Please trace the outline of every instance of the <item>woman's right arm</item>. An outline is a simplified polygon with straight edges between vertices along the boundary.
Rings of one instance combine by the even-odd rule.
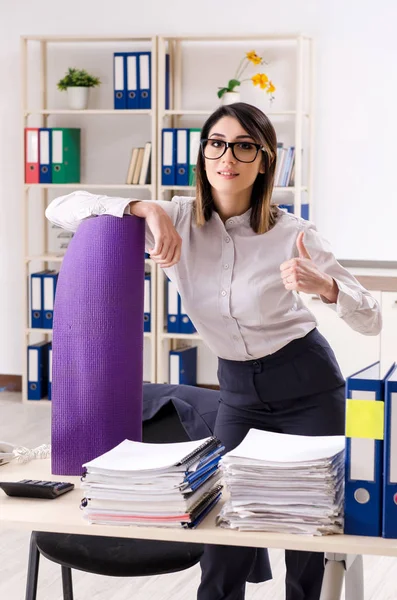
[[[150,252],[153,260],[163,267],[168,267],[178,262],[180,256],[181,240],[175,229],[179,210],[179,204],[175,202],[157,201],[141,201],[118,197],[113,197],[92,194],[84,191],[80,191],[55,198],[48,207],[45,213],[48,220],[55,225],[67,230],[75,232],[84,219],[105,214],[121,218],[125,214],[132,214],[146,219],[146,251]]]

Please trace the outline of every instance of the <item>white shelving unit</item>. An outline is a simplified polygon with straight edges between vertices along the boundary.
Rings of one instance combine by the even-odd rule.
[[[48,230],[44,214],[49,199],[48,194],[50,190],[59,190],[60,194],[79,189],[96,191],[108,190],[127,197],[134,197],[134,191],[145,190],[150,199],[157,198],[157,140],[156,136],[157,116],[157,36],[37,36],[21,36],[21,111],[23,146],[24,148],[24,128],[30,126],[38,127],[57,126],[51,119],[68,116],[81,119],[81,129],[91,116],[108,117],[115,116],[129,120],[146,115],[149,121],[151,147],[151,185],[128,185],[121,183],[103,183],[91,182],[74,184],[26,184],[24,180],[22,186],[23,205],[24,273],[24,307],[22,401],[27,402],[27,348],[28,344],[51,339],[53,330],[30,328],[29,285],[30,273],[52,267],[59,267],[63,258],[62,254],[49,252]],[[151,51],[151,76],[152,110],[129,110],[99,109],[73,110],[54,108],[48,105],[48,63],[49,53],[55,44],[89,44],[94,43],[104,45],[111,54],[114,50],[114,44],[125,43],[131,48],[138,44]],[[145,267],[151,271],[152,281],[152,331],[143,335],[150,340],[150,382],[156,382],[156,327],[157,268],[153,261],[145,260]],[[29,239],[32,233],[32,224],[29,218],[29,206],[31,202],[39,202],[35,206],[42,219],[39,236],[41,237],[41,251],[32,253],[30,247]],[[29,68],[31,52],[38,57],[39,66],[34,71],[34,90],[39,97],[39,106],[33,108],[31,104],[31,88]],[[35,405],[44,404],[48,400],[35,401]],[[40,198],[31,197],[36,190]],[[112,80],[112,73],[107,73],[108,79]],[[113,104],[113,97],[109,97],[109,104]],[[36,122],[31,126],[31,119]]]
[[[220,103],[216,95],[217,88],[222,82],[214,83],[212,96],[213,106],[209,108],[199,106],[189,107],[184,106],[184,78],[189,76],[189,67],[184,69],[184,54],[189,46],[193,46],[193,52],[197,52],[202,48],[223,48],[223,57],[231,46],[238,44],[244,53],[250,50],[252,44],[265,53],[271,48],[272,57],[277,57],[278,53],[283,52],[283,59],[280,63],[280,70],[284,69],[285,49],[288,48],[290,67],[295,79],[293,92],[283,94],[289,97],[290,104],[278,107],[277,91],[274,106],[265,108],[261,107],[273,123],[277,131],[279,123],[286,123],[290,132],[291,145],[295,145],[295,186],[274,188],[274,203],[293,203],[295,213],[300,215],[303,195],[310,208],[309,215],[312,219],[313,125],[313,41],[304,35],[288,35],[224,37],[206,36],[176,36],[158,37],[158,156],[162,157],[162,128],[167,127],[199,127]],[[171,334],[166,332],[165,297],[164,298],[165,278],[160,268],[158,278],[157,382],[168,382],[168,352],[183,343],[203,342],[198,335]],[[161,186],[161,159],[158,160],[158,199],[170,199],[174,193],[179,194],[193,195],[194,188],[187,186]],[[169,76],[170,96],[170,109],[165,109],[164,91],[166,80],[165,57],[169,53],[170,72]],[[271,77],[278,88],[277,63]],[[209,100],[198,93],[200,105]],[[211,69],[200,69],[207,76]],[[277,61],[270,60],[270,64],[264,67],[272,69],[272,63]],[[216,381],[198,382],[213,385]],[[242,101],[245,101],[243,89],[241,89]],[[222,74],[222,78],[227,81],[227,75]],[[208,89],[208,81],[202,84]],[[256,104],[253,100],[248,99],[246,101]],[[195,95],[190,88],[190,96]],[[188,124],[194,119],[194,124]],[[214,365],[216,359],[212,356]],[[281,199],[288,197],[287,201]]]

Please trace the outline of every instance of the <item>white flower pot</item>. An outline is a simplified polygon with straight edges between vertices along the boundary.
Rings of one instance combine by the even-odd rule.
[[[224,105],[228,105],[240,101],[240,92],[236,92],[235,91],[231,92],[225,92],[221,98],[221,104]]]
[[[82,110],[86,109],[88,105],[88,101],[89,87],[67,87],[68,100],[68,104],[70,109],[77,110]]]

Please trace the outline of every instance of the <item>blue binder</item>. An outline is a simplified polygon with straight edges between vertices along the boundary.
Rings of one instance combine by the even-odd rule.
[[[113,54],[113,69],[114,91],[114,109],[118,110],[122,109],[126,109],[127,105],[126,91],[127,77],[127,62],[125,59],[126,53],[117,52]]]
[[[52,343],[50,343],[48,350],[48,400],[52,400]]]
[[[52,151],[52,137],[50,128],[40,128],[39,131],[39,183],[46,184],[52,184],[52,165],[51,161]]]
[[[171,128],[164,128],[162,131],[162,186],[170,186],[175,185],[175,152],[176,148],[175,139],[175,129]]]
[[[138,52],[132,52],[130,53],[125,53],[124,59],[126,63],[125,71],[126,73],[126,108],[131,110],[140,108],[139,89],[139,67]]]
[[[175,283],[174,283],[168,279],[166,284],[167,302],[167,331],[170,333],[180,333],[179,314],[179,295]]]
[[[28,346],[28,400],[39,400],[45,397],[48,391],[48,359],[50,342],[39,342],[41,343],[33,344]]]
[[[151,109],[151,52],[140,52],[136,54],[138,54],[139,68],[138,66],[139,86],[138,84],[139,92],[139,109]]]
[[[169,354],[169,383],[173,385],[197,385],[197,346],[187,347],[176,350],[171,350]]]
[[[42,274],[43,290],[43,299],[42,322],[42,327],[46,329],[52,329],[53,325],[54,303],[55,299],[56,287],[59,273],[54,270],[47,270]]]
[[[376,362],[347,378],[346,383],[346,456],[345,483],[345,517],[344,532],[347,534],[373,536],[381,536],[382,512],[383,457],[384,387],[385,380],[380,378],[380,363]]]
[[[30,277],[31,283],[31,328],[43,328],[43,290],[42,275],[47,271],[39,271],[41,272],[32,273]]]
[[[180,332],[186,334],[192,334],[196,332],[196,329],[193,324],[186,312],[181,299],[179,295],[179,314]]]
[[[177,186],[189,186],[189,129],[178,128],[180,129],[176,129],[176,180],[175,182]]]
[[[151,274],[145,274],[144,298],[144,332],[150,332],[151,330]]]
[[[384,467],[383,500],[382,536],[385,538],[397,538],[397,364],[394,363],[385,380],[385,429],[384,452]]]

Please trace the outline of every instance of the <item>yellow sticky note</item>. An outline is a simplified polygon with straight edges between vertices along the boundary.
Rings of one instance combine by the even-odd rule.
[[[380,440],[384,440],[384,402],[373,400],[347,399],[346,404],[346,437],[355,438],[366,438]]]

